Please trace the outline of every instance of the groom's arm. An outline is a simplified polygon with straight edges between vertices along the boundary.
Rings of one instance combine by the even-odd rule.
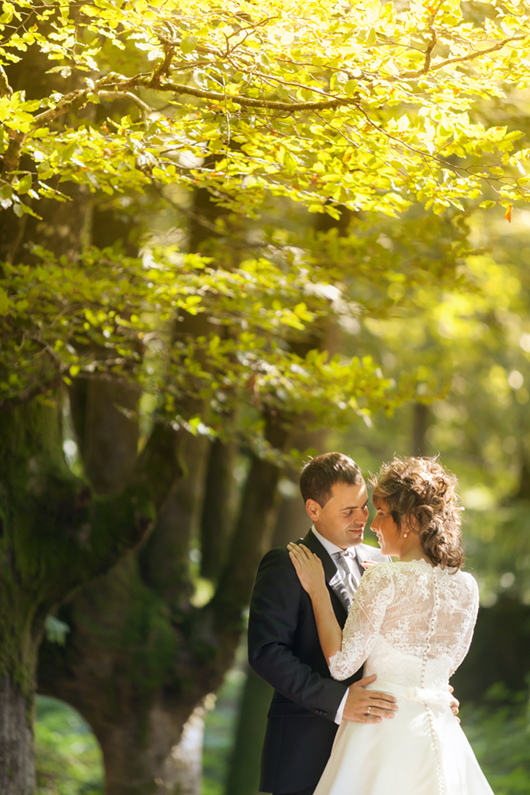
[[[322,676],[309,665],[301,661],[293,652],[294,643],[300,615],[300,601],[305,595],[285,548],[276,548],[267,553],[259,567],[251,603],[249,622],[249,662],[254,671],[286,697],[309,711],[334,721],[338,710],[348,689],[344,683]]]

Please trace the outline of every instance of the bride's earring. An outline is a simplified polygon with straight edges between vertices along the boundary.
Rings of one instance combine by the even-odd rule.
[[[405,532],[403,535],[404,539],[405,538],[408,536],[408,532]]]

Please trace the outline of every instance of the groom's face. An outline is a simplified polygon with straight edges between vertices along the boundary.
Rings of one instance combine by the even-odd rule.
[[[331,496],[323,507],[313,500],[307,500],[306,509],[318,532],[343,550],[362,543],[364,530],[368,517],[368,494],[364,479],[360,484],[354,485],[337,482],[332,488]]]

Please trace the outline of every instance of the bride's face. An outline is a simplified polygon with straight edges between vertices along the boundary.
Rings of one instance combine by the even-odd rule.
[[[377,512],[375,517],[371,523],[370,529],[376,533],[381,552],[385,555],[392,556],[399,556],[403,540],[398,527],[393,518],[384,500],[374,497],[374,506]]]

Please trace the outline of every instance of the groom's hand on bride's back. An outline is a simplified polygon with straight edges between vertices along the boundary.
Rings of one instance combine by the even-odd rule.
[[[372,690],[365,690],[366,686],[376,680],[376,674],[363,678],[350,686],[342,717],[346,720],[363,723],[376,723],[381,722],[383,718],[393,718],[397,710],[396,699],[389,694]]]

